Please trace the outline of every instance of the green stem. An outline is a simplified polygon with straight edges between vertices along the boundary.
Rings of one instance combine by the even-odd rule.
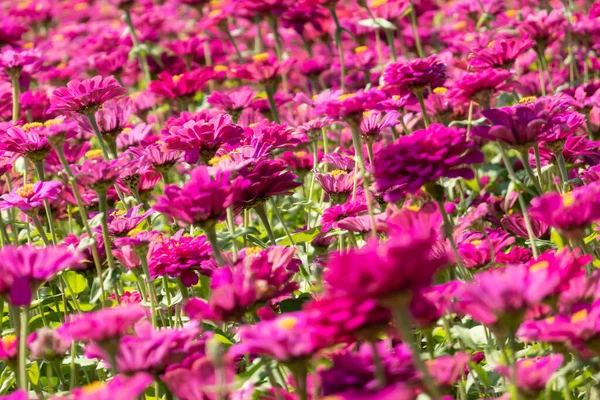
[[[19,80],[19,74],[13,74],[10,74],[12,89],[12,120],[13,124],[17,124],[19,117],[19,107],[20,109],[19,100],[20,87]]]
[[[91,124],[102,151],[103,155],[105,159],[110,160],[111,158],[106,144],[99,130],[99,128],[96,121],[95,114],[88,114],[87,117]]]
[[[275,203],[273,198],[270,199],[270,200],[273,210],[274,213],[282,225],[283,228],[286,235],[292,246],[295,246],[295,243],[287,225],[284,220],[276,204]]]
[[[214,225],[210,225],[203,228],[204,232],[211,246],[212,252],[213,252],[213,256],[217,265],[221,267],[225,265],[225,262],[219,247],[215,226]]]
[[[466,280],[470,279],[471,275],[467,268],[465,266],[458,250],[457,245],[454,239],[453,235],[453,231],[454,225],[451,219],[447,213],[445,209],[443,200],[436,199],[437,204],[443,219],[443,226],[445,234],[447,238],[450,243],[457,262],[457,270],[458,274],[462,279]]]
[[[146,257],[142,255],[140,258],[142,265],[143,272],[145,276],[145,280],[144,284],[146,285],[148,290],[151,303],[151,316],[152,324],[155,328],[157,325],[156,314],[158,310],[158,303],[155,289],[154,284],[151,280],[148,264]],[[164,322],[162,319],[162,314],[161,317],[161,321],[164,326]]]
[[[568,176],[568,172],[563,154],[564,153],[560,152],[556,156],[557,163],[559,168],[559,172],[561,177],[561,185],[563,190],[565,190],[565,185],[568,180],[569,180]]]
[[[275,246],[276,244],[276,239],[272,230],[266,210],[265,204],[262,202],[255,206],[255,210],[262,222],[267,232],[267,233],[272,245]]]
[[[543,191],[539,182],[538,177],[536,177],[530,165],[529,166],[529,161],[528,150],[524,150],[520,152],[520,157],[524,168],[530,180],[531,180],[535,187],[538,194],[542,194],[544,192]]]
[[[376,342],[371,341],[369,343],[371,347],[374,366],[375,366],[375,376],[377,380],[379,389],[386,386],[386,380],[387,382],[385,370],[383,366],[381,358],[378,351]]]
[[[518,198],[520,206],[526,226],[534,257],[537,259],[539,253],[535,242],[532,228],[528,213],[526,204],[522,194],[519,190],[518,193]],[[518,186],[518,181],[511,163],[509,159],[503,144],[499,143],[500,152],[505,166],[514,185]]]
[[[420,37],[419,37],[417,21],[416,12],[413,1],[410,1],[410,9],[411,23],[414,36],[416,49],[418,54],[419,58],[424,58],[424,53],[421,44]]]
[[[340,87],[343,92],[345,89],[345,84],[346,74],[345,67],[344,52],[341,39],[341,34],[343,30],[338,17],[335,9],[335,5],[327,8],[329,9],[336,28],[334,35],[334,40],[338,51],[338,55],[340,63]]]
[[[31,220],[32,220],[34,225],[38,231],[39,235],[43,241],[46,246],[50,246],[51,244],[47,237],[45,230],[42,225],[37,214],[31,216]]]
[[[428,127],[431,123],[430,119],[427,112],[424,101],[423,93],[420,91],[415,91],[414,93],[418,100],[420,107],[422,111],[423,119],[425,126],[425,128],[429,128]]]
[[[233,256],[233,263],[237,262],[238,256],[238,252],[239,250],[237,240],[236,227],[234,222],[233,207],[231,206],[227,208],[227,223],[230,234],[232,238]]]
[[[19,345],[18,354],[19,360],[18,365],[19,371],[18,376],[19,388],[26,391],[28,390],[27,385],[26,355],[27,346],[26,345],[27,341],[28,321],[28,307],[21,307],[20,314]]]
[[[536,169],[540,183],[540,188],[541,186],[542,192],[540,193],[544,193],[545,184],[541,168],[541,161],[538,143],[535,143],[533,149],[534,147],[534,152],[536,164]]]
[[[151,80],[149,68],[147,61],[145,52],[141,50],[140,46],[140,42],[135,31],[135,30],[131,16],[130,10],[126,10],[124,15],[125,21],[129,29],[132,40],[134,47],[137,51],[138,60],[140,65],[140,69],[142,72],[144,78],[143,87],[147,86]]]
[[[265,91],[267,95],[268,100],[274,121],[279,124],[280,123],[280,119],[275,100],[276,87],[272,88],[270,84],[265,85]]]
[[[106,252],[106,256],[108,264],[109,269],[113,271],[114,265],[114,261],[112,253],[112,249],[110,237],[108,229],[108,209],[107,202],[106,191],[98,191],[99,207],[99,211],[103,214],[101,222],[103,239]]]
[[[421,373],[424,387],[432,399],[436,400],[441,398],[440,393],[432,378],[428,368],[420,357],[420,348],[416,342],[412,330],[412,317],[409,310],[409,301],[402,301],[392,308],[394,322],[404,342],[408,344],[412,350],[413,362],[415,366]]]

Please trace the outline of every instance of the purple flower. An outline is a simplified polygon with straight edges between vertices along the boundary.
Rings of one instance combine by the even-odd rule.
[[[75,113],[87,115],[92,115],[108,100],[120,98],[127,94],[127,90],[120,85],[112,76],[106,77],[96,76],[93,78],[81,81],[77,80],[73,80],[68,83],[67,87],[56,89],[53,93],[51,100],[51,106],[48,112],[55,112],[69,114]]]
[[[150,211],[139,214],[142,205],[137,205],[126,211],[120,210],[115,210],[108,213],[107,221],[108,225],[108,231],[112,236],[121,237],[126,235],[135,228],[150,215]]]
[[[465,131],[446,127],[440,124],[432,124],[427,129],[415,131],[412,135],[399,138],[395,143],[384,148],[376,154],[374,165],[374,174],[378,190],[385,193],[384,198],[388,201],[396,201],[400,199],[407,193],[416,193],[425,183],[434,182],[443,177],[473,179],[474,171],[467,165],[483,162],[483,154],[476,148],[474,143],[466,138]]]
[[[492,140],[497,140],[509,146],[520,150],[529,148],[538,141],[540,137],[544,132],[548,118],[547,114],[542,112],[534,105],[519,104],[515,106],[496,109],[483,110],[482,113],[490,122],[491,126],[483,126],[475,128],[473,134]]]
[[[485,108],[489,108],[491,100],[498,91],[506,91],[511,88],[512,84],[507,84],[506,81],[513,76],[512,72],[504,70],[486,69],[479,72],[464,75],[462,78],[455,82],[454,87],[449,91],[449,95],[456,101],[467,103],[473,101]]]

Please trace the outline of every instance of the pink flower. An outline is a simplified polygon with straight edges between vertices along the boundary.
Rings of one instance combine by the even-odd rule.
[[[543,357],[522,359],[517,361],[517,386],[527,397],[536,397],[539,393],[543,391],[554,373],[561,367],[564,357],[560,354],[553,354]],[[498,366],[495,370],[505,377],[511,377],[510,367],[505,366]]]
[[[214,73],[208,69],[197,69],[178,75],[171,75],[167,72],[162,72],[157,76],[161,79],[150,82],[149,89],[154,94],[170,99],[175,99],[179,98],[190,99],[211,79],[214,77]]]
[[[382,149],[377,153],[374,163],[374,174],[378,190],[386,192],[384,196],[387,201],[398,201],[405,193],[415,193],[426,183],[435,182],[442,177],[454,178],[459,177],[471,180],[474,176],[474,172],[468,165],[483,162],[483,154],[478,150],[473,142],[467,139],[464,131],[452,128],[448,128],[440,124],[432,124],[427,129],[415,131],[412,135],[399,138],[395,143]]]
[[[360,127],[361,134],[364,140],[372,143],[379,139],[382,131],[386,128],[395,127],[398,123],[401,117],[399,113],[395,111],[391,111],[382,116],[382,113],[378,112],[368,112],[366,116],[363,117]]]
[[[421,92],[427,87],[435,88],[443,85],[447,78],[446,71],[446,65],[436,56],[430,56],[426,58],[415,58],[405,62],[397,62],[389,64],[384,70],[383,79],[386,85],[396,87],[402,91]]]
[[[452,356],[443,356],[427,361],[427,366],[432,377],[436,384],[447,391],[451,390],[453,385],[460,379],[471,358],[469,354],[461,352],[457,352]]]
[[[5,246],[0,249],[0,292],[14,305],[29,305],[33,295],[43,283],[52,279],[57,274],[65,269],[79,267],[81,256],[77,253],[65,247],[55,247],[35,248],[31,246]]]
[[[491,68],[496,68],[511,69],[517,58],[535,45],[534,41],[526,39],[503,39],[492,41],[487,47],[472,49],[469,55],[469,67],[473,70],[477,70]]]
[[[0,360],[3,360],[7,362],[16,362],[18,350],[18,337],[13,334],[10,334],[0,338]]]
[[[1,197],[0,208],[5,209],[16,207],[22,211],[31,215],[35,215],[44,205],[44,201],[49,201],[56,200],[64,185],[60,182],[54,181],[46,182],[38,181],[33,184],[29,183],[15,189],[10,193],[5,194]]]
[[[140,304],[131,305],[113,308],[107,308],[92,312],[88,312],[74,317],[59,328],[61,333],[74,340],[87,342],[92,341],[102,343],[110,342],[119,339],[130,331],[134,324],[146,315],[146,310]]]
[[[332,204],[345,204],[350,196],[353,192],[355,181],[355,176],[354,172],[347,173],[345,170],[335,170],[329,173],[321,173],[315,172],[315,179],[323,189],[330,197]],[[358,188],[362,182],[362,178],[358,178],[356,183]]]
[[[29,400],[29,397],[27,391],[19,389],[10,394],[1,396],[0,397],[1,400]]]
[[[42,124],[25,124],[23,127],[13,126],[3,132],[0,131],[0,149],[20,154],[30,159],[35,162],[42,161],[47,156],[51,149],[47,139],[42,133]]]
[[[71,346],[71,342],[60,335],[57,330],[51,329],[46,327],[42,327],[30,335],[28,339],[28,346],[30,350],[30,354],[33,359],[42,359],[51,361],[56,359],[60,359],[66,355]]]
[[[146,388],[153,382],[153,378],[149,375],[144,373],[139,373],[129,377],[124,377],[119,375],[107,382],[103,382],[97,381],[83,387],[74,389],[69,397],[66,398],[69,400],[105,400],[132,399],[136,398],[145,391]]]
[[[108,77],[96,76],[94,78],[82,80],[84,81],[74,80],[70,81],[65,88],[60,88],[55,90],[51,99],[51,106],[48,112],[56,112],[68,114],[75,113],[87,115],[92,115],[108,100],[119,98],[127,94],[127,90],[119,85],[119,83],[111,76]]]
[[[196,164],[200,158],[204,164],[208,166],[210,161],[215,155],[221,146],[228,144],[233,145],[242,140],[242,136],[243,130],[240,126],[233,124],[231,117],[225,114],[220,114],[206,121],[199,121],[191,120],[187,122],[181,127],[177,127],[171,128],[168,134],[163,139],[168,150],[185,151],[185,160],[190,164]]]

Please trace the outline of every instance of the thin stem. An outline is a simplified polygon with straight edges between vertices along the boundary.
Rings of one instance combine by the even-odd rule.
[[[526,204],[522,194],[519,190],[518,193],[518,198],[520,206],[526,226],[526,229],[528,233],[529,239],[531,243],[533,255],[537,259],[539,253],[535,242],[532,228],[528,213]],[[517,185],[518,181],[511,163],[509,159],[503,144],[499,143],[500,152],[505,166],[514,185]]]
[[[473,113],[474,102],[472,101],[470,101],[468,113],[467,130],[467,137],[469,137],[472,125],[472,121]]]
[[[238,46],[236,41],[233,35],[229,29],[224,29],[225,32],[230,42],[234,48],[236,55],[239,61],[243,61],[243,57]]]
[[[538,143],[535,143],[533,149],[534,147],[534,152],[536,165],[536,169],[542,191],[541,193],[544,193],[545,184],[542,173],[541,166],[539,147]]]
[[[156,314],[158,310],[157,304],[158,304],[156,293],[153,281],[151,279],[147,259],[145,256],[140,256],[140,258],[142,265],[143,272],[145,276],[145,284],[147,285],[147,289],[149,293],[151,304],[151,317],[153,326],[156,327],[157,325]],[[164,326],[164,322],[162,319],[162,314],[161,317],[161,321]]]
[[[52,240],[52,242],[55,246],[58,243],[53,222],[52,212],[50,206],[49,200],[44,200],[44,206],[46,214],[46,217]],[[45,179],[44,169],[42,161],[35,161],[34,164],[39,181],[44,181]]]
[[[301,400],[308,400],[307,383],[307,377],[308,371],[306,365],[302,365],[297,367],[292,370],[295,382],[295,388],[298,393],[298,398]]]
[[[130,10],[126,10],[124,15],[125,21],[129,29],[133,44],[137,54],[140,66],[144,79],[143,85],[144,87],[148,85],[151,79],[150,73],[147,61],[145,52],[140,48],[140,42],[135,30],[131,16]]]
[[[275,203],[273,198],[270,199],[270,200],[273,210],[274,213],[282,225],[283,228],[286,235],[292,246],[295,246],[295,243],[287,225],[284,220]]]
[[[47,237],[45,230],[38,217],[38,215],[33,215],[32,214],[31,219],[39,234],[39,235],[43,241],[46,246],[50,246],[51,244]]]
[[[424,53],[421,44],[420,37],[419,37],[417,21],[416,12],[413,1],[410,1],[410,6],[411,10],[410,12],[411,18],[411,22],[417,53],[419,57],[420,58],[424,58]]]
[[[377,343],[372,341],[373,342],[369,342],[372,351],[373,361],[375,368],[375,376],[377,380],[379,389],[386,386],[386,381],[387,381],[384,367],[383,366],[382,361],[377,348]]]
[[[307,210],[307,229],[310,229],[310,222],[312,209],[312,205],[313,193],[315,184],[316,176],[316,172],[318,164],[318,143],[316,139],[312,144],[313,150],[313,170],[311,174],[311,179],[309,191]]]
[[[19,74],[14,73],[10,74],[12,89],[12,120],[13,124],[17,124],[19,117],[19,112],[20,108],[19,101],[20,86],[19,79]]]
[[[400,334],[400,335],[404,342],[408,344],[412,350],[413,362],[416,368],[421,372],[423,384],[425,389],[433,400],[441,398],[440,393],[431,376],[427,367],[420,356],[420,348],[416,342],[412,330],[412,317],[409,310],[408,301],[403,301],[392,308],[394,323]]]
[[[208,240],[211,246],[212,252],[213,252],[213,256],[217,265],[221,267],[225,265],[225,262],[222,256],[218,242],[215,226],[213,225],[209,225],[203,228],[203,229]]]
[[[559,172],[561,177],[562,190],[563,189],[564,191],[566,182],[569,180],[568,176],[568,172],[563,154],[564,153],[560,152],[556,156],[557,163],[559,168]]]
[[[102,151],[104,158],[108,160],[111,158],[109,154],[109,152],[105,142],[99,130],[99,128],[96,121],[95,114],[88,114],[87,117],[91,124],[98,141]]]
[[[340,87],[343,92],[345,89],[345,84],[346,74],[345,67],[344,52],[341,39],[341,34],[343,30],[336,11],[334,6],[329,7],[329,9],[335,24],[336,28],[334,35],[334,39],[338,52],[339,59],[340,63]]]
[[[377,228],[374,213],[371,195],[365,162],[364,155],[362,149],[360,134],[358,125],[354,124],[350,124],[354,149],[358,159],[358,163],[360,167],[362,175],[365,198],[367,205],[371,223],[371,232],[373,237],[377,237]]]
[[[102,228],[103,239],[106,252],[106,256],[109,268],[111,271],[114,267],[114,261],[112,253],[110,236],[108,229],[108,208],[107,204],[106,191],[97,191],[99,202],[99,211],[103,214],[101,222]]]
[[[437,204],[443,219],[443,225],[446,237],[450,243],[457,262],[457,271],[459,276],[463,279],[469,279],[471,274],[466,268],[463,262],[455,241],[453,235],[453,231],[454,225],[452,221],[446,211],[444,205],[443,201],[436,199]]]
[[[270,87],[270,84],[267,84],[265,88],[272,115],[275,122],[279,124],[280,123],[280,119],[275,100],[276,86],[274,91],[272,87]]]
[[[266,210],[264,203],[259,203],[261,204],[256,205],[254,209],[261,220],[267,232],[269,238],[273,246],[277,245],[276,244],[276,239],[272,230]]]
[[[230,234],[232,238],[233,256],[233,263],[237,262],[239,249],[238,248],[236,229],[236,226],[234,222],[233,207],[231,206],[227,208],[227,224]]]
[[[431,122],[426,109],[424,102],[423,93],[419,91],[415,91],[414,93],[418,100],[420,107],[422,111],[423,120],[426,128],[431,124]]]
[[[542,194],[544,192],[543,191],[539,182],[538,177],[536,177],[530,165],[529,164],[529,159],[528,150],[522,150],[524,151],[520,152],[520,157],[524,168],[530,180],[531,180],[535,187],[538,194]]]
[[[26,391],[28,390],[27,385],[26,356],[27,345],[26,347],[27,340],[28,322],[29,322],[28,315],[28,311],[29,311],[27,307],[21,307],[20,313],[19,346],[18,352],[19,360],[18,365],[19,371],[18,376],[19,388]]]

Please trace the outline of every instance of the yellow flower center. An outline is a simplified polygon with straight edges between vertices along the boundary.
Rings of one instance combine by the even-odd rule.
[[[48,127],[58,125],[62,123],[63,122],[62,118],[54,118],[56,119],[52,119],[45,121],[43,125],[46,127]]]
[[[555,321],[555,317],[553,316],[546,318],[545,321],[546,322],[550,324],[554,323]]]
[[[347,94],[343,94],[341,95],[336,99],[342,101],[356,96],[356,93],[349,93]]]
[[[480,240],[474,240],[470,243],[473,245],[478,246],[480,244],[481,244],[482,241]]]
[[[103,155],[102,150],[98,149],[93,149],[95,150],[89,150],[89,151],[85,153],[85,158],[92,160],[93,159],[98,159],[103,157]]]
[[[231,157],[229,155],[225,154],[225,155],[218,157],[213,157],[213,158],[209,160],[209,165],[213,166],[218,164],[222,161],[227,161],[231,160]]]
[[[172,79],[173,83],[177,83],[183,76],[183,74],[178,74],[180,75],[176,75],[172,77]]]
[[[584,309],[577,312],[571,316],[571,322],[574,323],[580,322],[586,319],[588,315],[588,313],[586,309]]]
[[[84,2],[82,2],[77,4],[72,8],[76,11],[81,11],[87,8],[89,6]]]
[[[494,46],[495,42],[496,41],[492,41],[488,43],[487,47],[490,48]]]
[[[255,95],[255,99],[267,99],[267,95],[266,92],[262,91],[263,92],[259,92]]]
[[[216,10],[212,10],[209,14],[209,17],[212,18],[216,17],[222,14],[222,10],[220,9],[214,9]]]
[[[445,94],[448,90],[447,88],[443,87],[437,87],[433,89],[433,93],[438,94]]]
[[[517,14],[517,10],[515,9],[510,9],[505,11],[505,15],[509,18],[512,18],[516,16]]]
[[[66,37],[62,34],[56,34],[52,36],[52,41],[63,41],[65,38]],[[77,7],[76,5],[75,7]]]
[[[269,54],[265,52],[264,53],[260,53],[255,55],[252,57],[255,62],[263,62],[267,60],[269,56]]]
[[[333,170],[330,174],[335,177],[341,175],[346,175],[347,173],[346,171],[337,169],[335,170]]]
[[[534,272],[545,269],[549,267],[549,262],[547,261],[541,261],[534,264],[530,267],[530,271],[533,272]]]
[[[122,210],[116,210],[109,214],[113,217],[118,219],[119,218],[123,217],[126,213],[126,211]]]
[[[25,43],[22,47],[25,49],[30,49],[34,47],[34,43],[32,42],[29,42]]]
[[[530,359],[526,359],[528,360],[523,361],[520,366],[525,368],[529,368],[533,366],[534,366],[535,362]]]
[[[128,96],[132,99],[134,99],[140,96],[141,94],[141,92],[136,92],[132,93]]]
[[[245,252],[246,256],[251,255],[259,254],[264,250],[260,247],[256,246],[252,247],[247,248]]]
[[[537,98],[534,96],[528,96],[521,98],[519,101],[520,104],[532,104]]]
[[[6,348],[8,347],[17,341],[17,336],[13,334],[10,334],[2,338],[2,343],[4,348]]]
[[[121,132],[122,133],[126,133],[131,131],[132,129],[129,127],[125,127],[127,128],[123,128]]]
[[[575,202],[575,197],[571,194],[573,193],[569,192],[562,195],[562,202],[564,207],[567,208],[571,207]]]
[[[105,383],[100,381],[96,381],[82,387],[83,392],[86,394],[91,394],[101,390],[105,387]]]
[[[294,317],[288,316],[289,317],[284,317],[279,319],[278,324],[282,329],[289,330],[293,329],[297,324],[298,320]]]
[[[17,189],[17,193],[20,197],[24,198],[28,198],[34,195],[33,186],[33,184],[26,184]]]
[[[133,237],[137,235],[141,232],[144,231],[140,228],[133,228],[126,236]]]
[[[22,129],[25,131],[32,130],[30,129],[40,128],[44,126],[44,124],[40,122],[30,122],[32,123],[27,123],[22,126]]]
[[[359,46],[354,49],[355,54],[363,53],[364,52],[368,50],[367,46]]]
[[[467,27],[467,23],[464,21],[460,21],[455,24],[454,25],[454,29],[458,31],[461,31],[466,29]]]
[[[371,3],[371,7],[373,8],[376,8],[388,3],[388,0],[375,0]]]
[[[412,211],[417,212],[420,210],[420,206],[416,204],[415,204],[408,206],[408,209]]]
[[[224,72],[228,71],[228,67],[223,65],[215,65],[214,67],[214,71],[217,72]]]
[[[397,101],[401,99],[401,96],[397,95],[393,95],[392,98],[394,101]]]
[[[298,157],[304,157],[308,155],[307,151],[302,150],[297,152],[294,154]]]

